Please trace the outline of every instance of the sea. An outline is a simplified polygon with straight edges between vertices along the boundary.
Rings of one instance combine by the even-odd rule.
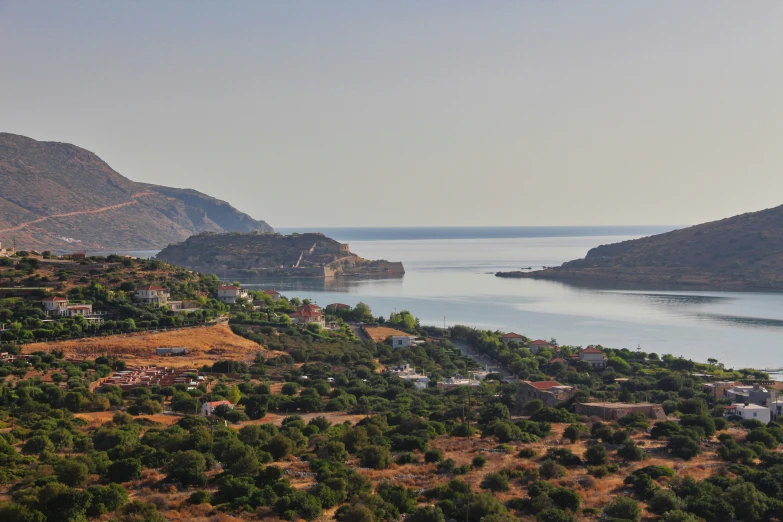
[[[763,292],[734,292],[668,288],[592,288],[545,280],[497,278],[494,274],[499,271],[540,268],[583,257],[592,247],[669,231],[679,227],[439,227],[383,228],[278,228],[279,233],[318,231],[341,242],[349,243],[351,251],[365,258],[404,262],[406,274],[399,278],[367,278],[240,280],[247,288],[274,288],[288,297],[309,298],[321,306],[336,302],[354,305],[362,301],[371,307],[375,315],[387,316],[394,311],[408,310],[423,323],[440,326],[462,324],[484,329],[516,332],[533,338],[552,339],[563,345],[586,346],[591,344],[681,356],[703,362],[712,357],[729,367],[782,368],[783,360],[783,293]]]

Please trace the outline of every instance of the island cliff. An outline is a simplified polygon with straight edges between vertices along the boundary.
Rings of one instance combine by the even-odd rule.
[[[568,262],[559,267],[531,272],[498,272],[497,277],[550,279],[580,284],[596,285],[687,286],[717,289],[760,289],[783,290],[783,206],[772,208],[630,241],[600,246],[590,250],[585,258]]]
[[[157,259],[201,272],[216,273],[224,277],[241,276],[274,277],[327,277],[361,275],[397,277],[404,275],[403,263],[395,262],[366,260],[351,252],[347,244],[340,243],[319,233],[284,235],[269,233],[239,233],[217,234],[208,232],[192,236],[183,242],[169,245],[157,255]]]

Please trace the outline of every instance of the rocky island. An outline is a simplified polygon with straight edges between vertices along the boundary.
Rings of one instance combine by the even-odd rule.
[[[645,287],[680,286],[733,290],[748,290],[752,289],[783,290],[783,206],[773,208],[638,239],[596,247],[590,250],[584,259],[574,260],[557,267],[531,272],[497,272],[497,277],[548,279],[587,285],[636,285]]]
[[[398,277],[404,274],[403,263],[380,260],[367,260],[351,252],[349,246],[317,233],[284,235],[273,233],[231,233],[221,234],[206,232],[191,237],[183,242],[169,245],[158,254],[156,259],[201,272],[218,274],[224,277],[249,276],[260,277],[328,277],[362,275],[388,277]]]

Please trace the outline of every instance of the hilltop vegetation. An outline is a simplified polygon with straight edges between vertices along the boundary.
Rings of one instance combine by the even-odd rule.
[[[92,152],[70,144],[38,141],[19,135],[0,133],[0,185],[4,186],[0,201],[0,235],[8,245],[12,235],[20,248],[83,249],[149,249],[160,248],[200,232],[252,231],[271,232],[272,228],[264,222],[255,220],[224,202],[193,190],[177,189],[133,182],[119,174]]]
[[[592,248],[584,259],[568,262],[559,267],[533,272],[497,273],[502,277],[525,277],[564,280],[573,282],[623,284],[634,283],[661,285],[693,285],[716,288],[737,289],[748,288],[783,289],[783,206],[746,214],[639,239]]]
[[[503,333],[457,326],[447,329],[423,326],[408,310],[376,318],[366,304],[325,309],[328,327],[292,324],[289,315],[301,302],[256,292],[230,306],[215,300],[217,280],[157,261],[120,258],[86,259],[84,272],[51,271],[43,260],[26,256],[0,273],[15,295],[0,301],[0,313],[23,325],[11,331],[19,342],[53,328],[41,322],[40,297],[51,290],[119,314],[140,314],[139,320],[156,327],[176,317],[166,309],[124,302],[135,286],[154,282],[168,289],[175,298],[198,300],[209,314],[230,313],[230,329],[248,343],[235,353],[177,356],[189,379],[172,385],[100,380],[141,360],[120,351],[76,358],[56,342],[26,346],[27,355],[0,359],[0,520],[11,522],[63,522],[97,520],[124,522],[335,519],[339,522],[381,521],[444,522],[465,517],[486,522],[573,522],[583,520],[690,522],[773,521],[783,513],[783,425],[724,416],[726,401],[702,387],[705,380],[767,381],[770,376],[753,370],[728,370],[713,359],[704,364],[668,355],[596,347],[606,358],[605,369],[574,358],[580,347],[551,344],[534,354],[526,337],[519,343],[504,343]],[[567,401],[545,405],[539,398],[518,405],[518,382],[493,372],[474,387],[437,385],[481,369],[449,341],[467,342],[478,352],[499,362],[521,380],[556,381],[577,388]],[[613,421],[578,415],[576,404],[589,401],[658,402],[669,418],[655,421],[638,411]],[[423,338],[420,344],[394,350],[388,341],[359,340],[346,320],[387,325]],[[405,362],[429,379],[422,388],[393,370]],[[210,417],[193,415],[205,402],[218,403]],[[12,342],[2,349],[16,355],[21,348]]]
[[[531,357],[520,350],[515,353],[538,377],[550,379],[572,372],[584,397],[633,399],[636,394],[661,394],[672,419],[654,423],[634,413],[616,423],[575,416],[570,402],[547,408],[530,401],[525,417],[513,417],[516,385],[492,377],[474,389],[437,390],[434,381],[477,369],[475,363],[445,341],[394,350],[387,343],[359,342],[347,327],[325,337],[320,331],[268,325],[270,317],[239,311],[242,328],[251,328],[258,341],[279,350],[275,356],[252,355],[244,362],[219,360],[201,370],[229,374],[191,388],[181,384],[125,390],[110,385],[91,392],[90,383],[125,365],[123,359],[104,356],[75,364],[55,353],[39,353],[25,364],[0,362],[0,413],[7,428],[0,433],[0,520],[54,522],[109,519],[121,522],[176,520],[290,520],[385,521],[444,522],[448,520],[570,522],[578,520],[749,521],[778,520],[783,508],[783,460],[778,450],[783,433],[781,425],[722,419],[722,405],[702,390],[689,365],[642,353],[616,353],[631,381],[616,383],[617,370],[578,368],[570,372],[547,364],[547,352]],[[405,360],[431,377],[433,385],[421,391],[385,369],[398,365]],[[460,328],[452,334],[482,342],[484,352],[492,348],[501,333]],[[192,416],[199,402],[230,400],[238,408],[219,407],[212,418]],[[447,336],[450,332],[409,324],[410,329]]]

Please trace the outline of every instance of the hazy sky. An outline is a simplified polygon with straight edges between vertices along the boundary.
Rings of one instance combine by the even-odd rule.
[[[783,3],[776,1],[499,1],[268,1],[60,1],[0,0],[0,130],[40,139],[74,143],[97,153],[120,173],[134,180],[199,189],[275,226],[690,224],[783,204]]]

